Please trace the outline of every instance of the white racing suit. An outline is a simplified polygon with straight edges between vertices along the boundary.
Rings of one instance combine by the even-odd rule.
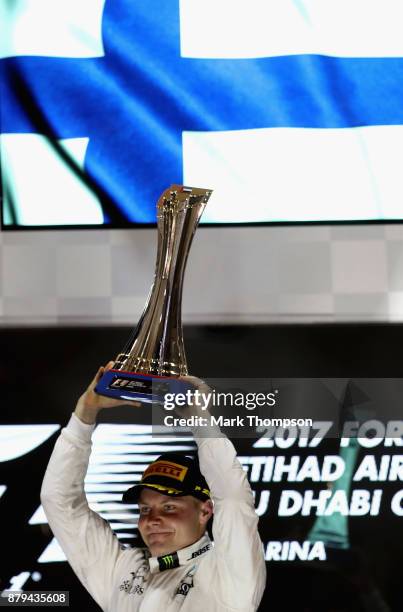
[[[257,531],[258,518],[255,512],[253,496],[245,473],[237,458],[233,444],[224,436],[213,438],[196,438],[201,470],[210,488],[214,504],[213,545],[206,534],[197,542],[163,561],[159,558],[149,558],[148,550],[140,548],[122,548],[117,538],[106,521],[89,508],[84,491],[84,481],[91,449],[91,435],[95,426],[85,425],[74,414],[57,441],[46,472],[41,491],[41,500],[51,528],[75,573],[104,612],[236,612],[254,612],[258,607],[265,587],[266,571],[262,544]]]

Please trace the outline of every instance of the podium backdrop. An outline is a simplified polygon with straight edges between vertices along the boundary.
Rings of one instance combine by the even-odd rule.
[[[269,446],[256,439],[233,439],[251,481],[260,518],[260,531],[268,559],[268,584],[262,608],[328,611],[332,610],[366,610],[366,599],[375,596],[397,612],[400,608],[400,569],[403,559],[403,538],[402,517],[396,513],[401,488],[401,470],[397,469],[394,480],[373,477],[374,467],[359,482],[347,483],[340,479],[332,487],[347,490],[348,515],[344,517],[340,508],[319,521],[314,509],[304,515],[302,510],[286,516],[284,495],[291,490],[295,499],[302,499],[309,489],[315,497],[328,483],[315,481],[314,471],[298,481],[286,475],[277,481],[268,475],[270,460],[290,462],[293,456],[298,457],[300,469],[309,456],[315,458],[321,471],[326,456],[340,455],[339,443],[334,440],[324,440],[314,448]],[[3,355],[0,372],[3,390],[0,436],[0,496],[2,551],[0,566],[1,589],[11,585],[29,590],[70,590],[70,609],[98,609],[63,559],[40,506],[39,489],[49,456],[61,427],[66,423],[77,399],[99,365],[117,353],[130,330],[126,328],[48,328],[38,329],[4,329],[0,332]],[[189,327],[185,329],[186,344],[191,372],[203,377],[336,377],[347,380],[356,377],[399,377],[402,367],[398,357],[403,334],[401,326],[363,326]],[[94,439],[94,451],[86,483],[86,491],[92,506],[109,521],[123,543],[136,544],[136,507],[122,507],[117,499],[130,483],[119,479],[118,467],[124,461],[132,461],[134,482],[145,462],[136,460],[136,454],[153,457],[156,451],[146,411],[124,407],[102,414]],[[371,448],[348,446],[343,455],[347,467],[352,456],[354,472],[370,454],[379,468],[383,456],[399,462],[400,448],[381,443]],[[356,489],[365,491],[372,507],[362,512],[356,498],[354,509],[351,499]],[[195,445],[190,437],[180,442],[176,440],[158,441],[166,449],[180,446],[191,452]],[[278,512],[283,495],[283,516]],[[375,499],[379,490],[383,492],[381,501]],[[108,463],[106,469],[99,469],[102,462]],[[314,549],[314,541],[324,543]]]

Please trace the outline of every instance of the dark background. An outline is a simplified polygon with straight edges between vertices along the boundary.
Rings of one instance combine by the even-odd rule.
[[[402,359],[403,326],[391,324],[330,325],[190,326],[185,328],[185,339],[190,373],[203,378],[235,377],[372,377],[403,377]],[[351,547],[349,551],[329,551],[327,562],[268,562],[268,586],[260,609],[274,612],[286,610],[328,612],[401,611],[401,570],[403,563],[403,520],[387,510],[378,517],[349,518]],[[0,372],[2,395],[0,424],[66,423],[78,398],[100,365],[114,358],[126,342],[132,329],[124,327],[55,328],[5,328],[0,330],[2,353]],[[53,536],[47,525],[28,525],[28,521],[38,506],[40,485],[57,433],[30,453],[15,460],[0,463],[0,483],[8,486],[0,500],[1,524],[0,590],[8,585],[9,579],[23,571],[42,573],[41,582],[28,579],[23,588],[29,590],[70,590],[71,610],[99,610],[66,563],[37,564],[37,559]],[[262,540],[304,540],[314,521],[313,517],[280,518],[271,512],[260,519]],[[146,415],[137,412],[135,421],[130,407],[122,408],[101,417],[101,422],[148,422]],[[233,440],[240,455],[254,455],[253,440]],[[337,452],[334,441],[327,441],[317,453]],[[384,483],[384,492],[391,493],[401,488],[400,483]],[[370,450],[372,454],[397,453],[396,449],[386,449],[381,446]],[[284,488],[283,484],[273,488],[274,497]],[[376,605],[365,600],[371,597],[377,599]],[[255,487],[258,502],[260,482]],[[263,448],[264,455],[276,451]],[[300,489],[315,487],[306,483]],[[362,488],[372,488],[367,484],[362,482]]]

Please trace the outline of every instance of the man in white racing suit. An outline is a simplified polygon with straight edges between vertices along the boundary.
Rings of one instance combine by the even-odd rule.
[[[41,500],[51,528],[75,573],[104,612],[252,612],[257,610],[265,588],[266,570],[262,544],[257,529],[258,518],[255,511],[252,492],[245,473],[237,458],[233,444],[217,429],[215,437],[206,437],[195,427],[193,432],[198,448],[200,470],[207,483],[206,495],[175,495],[172,491],[147,482],[147,469],[137,492],[140,511],[139,530],[148,548],[122,548],[117,538],[106,521],[89,508],[84,491],[84,484],[91,448],[91,437],[99,410],[123,403],[97,394],[93,391],[105,369],[101,368],[78,402],[75,412],[57,440],[42,485]],[[213,545],[205,530],[212,509],[210,494],[214,504]],[[198,379],[188,379],[194,384],[202,384]]]

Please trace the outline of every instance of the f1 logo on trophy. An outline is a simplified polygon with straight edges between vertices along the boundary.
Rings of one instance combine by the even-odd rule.
[[[144,310],[137,326],[123,350],[117,357],[112,368],[104,374],[95,389],[97,393],[119,399],[140,401],[144,403],[163,402],[163,397],[166,392],[174,393],[185,392],[192,386],[177,378],[188,374],[184,347],[181,314],[182,288],[186,264],[193,237],[204,209],[211,195],[212,190],[173,185],[160,196],[157,205],[158,246],[154,281]]]

